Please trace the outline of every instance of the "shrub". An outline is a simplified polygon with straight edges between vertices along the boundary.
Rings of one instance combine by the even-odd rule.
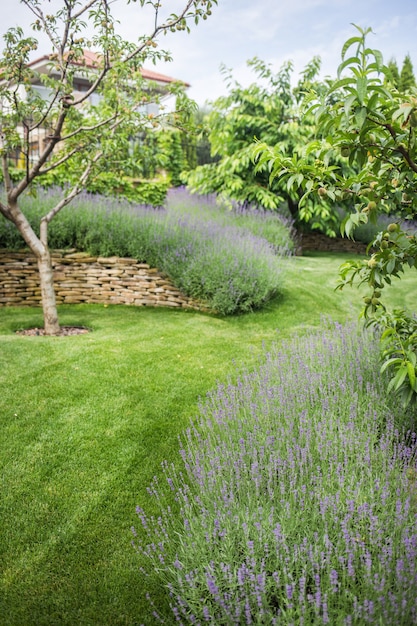
[[[130,177],[118,175],[108,172],[102,173],[87,186],[87,191],[91,193],[108,196],[118,196],[137,203],[159,207],[164,205],[168,189],[168,183],[166,180],[154,181],[136,181]]]
[[[256,236],[266,239],[275,249],[278,254],[287,250],[294,251],[294,243],[293,238],[294,234],[292,220],[284,216],[281,212],[259,208],[248,205],[244,205],[231,201],[227,203],[213,194],[202,196],[191,194],[183,186],[182,188],[172,189],[168,192],[168,205],[171,211],[182,215],[198,217],[199,221],[204,220],[212,221],[225,226],[231,225],[240,228],[245,231],[249,231]]]
[[[198,198],[181,205],[175,201],[178,197],[170,195],[166,212],[153,213],[151,231],[145,242],[140,237],[133,239],[130,254],[137,258],[140,254],[151,264],[164,271],[185,294],[205,302],[208,307],[223,315],[249,311],[260,307],[277,294],[281,286],[283,270],[275,249],[265,238],[254,236],[250,230],[235,225],[232,218],[227,221],[222,219],[221,209],[216,210],[221,216],[216,216],[210,199]],[[280,255],[288,254],[287,249],[280,248]]]
[[[102,196],[114,197],[115,196],[138,203],[159,207],[165,204],[169,183],[166,178],[162,178],[153,180],[137,179],[122,173],[106,172],[102,172],[89,181],[86,187],[87,193]],[[65,188],[70,182],[68,173],[65,167],[49,172],[36,182],[36,188],[43,191],[53,188]],[[11,168],[11,176],[13,181],[17,182],[24,177],[26,171],[16,168]],[[0,171],[0,184],[3,184],[3,176]]]
[[[202,223],[197,221],[183,218],[171,218],[168,213],[168,219],[160,224],[164,227],[159,232],[160,240],[165,245],[153,246],[147,256],[158,267],[164,270],[184,293],[207,302],[212,309],[224,315],[248,311],[261,306],[276,294],[281,283],[282,268],[270,244],[265,240],[233,226],[222,226],[213,222]]]
[[[194,425],[183,436],[181,446],[181,467],[163,464],[164,483],[155,478],[149,490],[160,517],[148,516],[142,508],[137,509],[140,522],[133,545],[149,560],[145,576],[156,571],[169,596],[170,617],[153,606],[151,622],[219,625],[264,624],[363,624],[408,625],[417,623],[417,502],[416,433],[405,434],[405,423],[398,422],[402,411],[385,396],[378,365],[378,346],[369,335],[359,336],[354,327],[333,324],[314,334],[298,338],[279,350],[273,349],[256,371],[244,372],[236,384],[222,385],[206,400]]]
[[[134,202],[159,207],[164,205],[166,198],[169,185],[167,179],[155,180],[138,180],[120,173],[106,172],[102,172],[87,183],[86,190],[88,193],[111,197],[117,196],[124,199]],[[48,189],[55,187],[65,187],[68,180],[68,175],[65,169],[55,170],[43,176],[37,186],[41,189]]]
[[[287,254],[286,249],[271,245],[266,239],[254,235],[246,228],[234,225],[233,219],[208,219],[204,199],[197,198],[187,214],[177,210],[175,203],[167,203],[167,210],[132,204],[126,201],[89,194],[81,194],[70,208],[58,214],[49,226],[49,248],[74,248],[99,256],[128,256],[147,263],[165,273],[184,294],[199,299],[208,307],[223,315],[248,311],[261,306],[279,292],[282,276],[282,267],[278,253]],[[26,213],[35,230],[39,229],[40,218],[47,207],[53,208],[60,193],[59,189],[39,190],[36,199],[28,195],[24,200]],[[22,248],[23,241],[14,226],[0,218],[0,247],[15,249]]]

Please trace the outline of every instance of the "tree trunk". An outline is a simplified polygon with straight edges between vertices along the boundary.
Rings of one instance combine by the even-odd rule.
[[[50,253],[47,248],[43,253],[43,254],[37,257],[40,280],[41,293],[44,323],[44,330],[46,335],[58,335],[60,331],[53,279],[54,278]]]
[[[7,219],[14,223],[29,248],[36,258],[38,266],[41,292],[41,297],[44,319],[44,330],[46,335],[58,335],[60,331],[54,286],[54,279],[51,256],[48,246],[48,216],[44,216],[41,220],[39,237],[37,236],[29,222],[18,206],[17,202],[9,197],[8,207],[3,213]]]
[[[287,196],[287,202],[288,208],[292,218],[293,218],[296,223],[298,222],[298,213],[299,209],[298,202],[293,200],[290,196]]]

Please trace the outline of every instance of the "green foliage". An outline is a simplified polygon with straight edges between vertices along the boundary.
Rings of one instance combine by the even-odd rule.
[[[270,145],[279,153],[296,157],[313,133],[313,117],[307,117],[301,122],[299,104],[302,94],[314,85],[321,89],[315,79],[321,63],[314,58],[302,73],[296,86],[291,85],[293,68],[291,63],[286,63],[276,74],[261,60],[255,58],[248,63],[256,74],[258,81],[246,88],[233,81],[232,76],[224,70],[230,89],[229,95],[218,99],[212,104],[212,109],[206,119],[212,152],[217,161],[198,167],[187,176],[186,180],[191,189],[205,194],[214,192],[226,198],[274,210],[285,203],[297,226],[303,221],[324,230],[331,228],[334,217],[328,204],[325,211],[321,205],[316,212],[315,205],[309,205],[309,214],[299,212],[299,201],[302,189],[290,185],[278,176],[271,180],[267,162],[259,161],[257,169],[253,169],[253,142],[255,138]]]
[[[160,135],[158,139],[158,148],[165,156],[166,168],[165,168],[170,178],[170,182],[173,187],[177,187],[182,184],[180,175],[183,170],[188,169],[186,158],[183,148],[180,132],[176,131],[169,132],[165,130]]]
[[[384,312],[378,317],[378,323],[383,330],[381,337],[383,364],[381,372],[391,367],[396,373],[391,379],[387,388],[388,392],[392,391],[398,392],[402,399],[404,405],[408,405],[417,393],[416,369],[417,363],[417,321],[415,317],[410,317],[403,309],[394,309],[392,314]]]
[[[114,175],[109,172],[104,172],[99,175],[87,185],[86,190],[89,192],[101,195],[114,196],[120,196],[137,203],[154,206],[162,206],[165,201],[168,188],[168,180],[154,181],[135,181],[125,176],[120,176]]]
[[[108,164],[109,169],[113,171],[120,170],[130,177],[137,179],[154,179],[160,171],[167,166],[167,160],[166,156],[160,149],[159,143],[160,131],[156,132],[154,128],[144,130],[136,136],[130,140],[129,144],[124,151],[120,151],[117,156],[117,162],[113,161]]]
[[[400,74],[398,67],[398,65],[395,59],[390,59],[386,67],[385,74],[385,84],[390,85],[400,92],[407,92],[412,88],[416,87],[416,83],[411,59],[409,55],[405,56]]]
[[[319,198],[324,195],[336,203],[350,201],[353,210],[347,215],[342,225],[342,232],[351,238],[359,225],[377,221],[380,212],[393,215],[392,222],[373,240],[370,259],[362,262],[345,263],[342,267],[339,288],[358,282],[367,284],[370,291],[365,301],[364,315],[368,323],[375,323],[383,332],[383,359],[389,362],[383,367],[391,370],[395,381],[389,388],[402,394],[406,402],[416,399],[414,377],[403,373],[415,363],[408,354],[416,347],[413,338],[407,347],[407,356],[398,360],[391,356],[399,351],[397,325],[401,326],[403,338],[407,332],[413,333],[414,322],[411,316],[405,324],[405,312],[386,314],[381,298],[381,291],[395,277],[400,277],[405,267],[417,268],[417,243],[415,235],[399,227],[400,217],[411,220],[417,213],[416,175],[417,171],[417,151],[415,131],[417,124],[417,90],[412,86],[406,94],[392,87],[392,69],[384,66],[381,52],[368,47],[367,38],[372,31],[356,27],[358,34],[347,40],[342,49],[342,61],[338,70],[338,77],[324,94],[312,93],[305,100],[307,115],[316,114],[317,139],[307,145],[302,155],[296,159],[278,157],[269,146],[259,145],[256,152],[262,160],[270,160],[272,178],[284,174],[289,184],[304,187],[304,198],[314,195]],[[336,163],[333,157],[340,154],[348,167]],[[386,346],[392,340],[392,351]]]
[[[133,186],[133,193],[127,197],[134,202],[157,207],[163,206],[166,200],[166,196],[168,191],[168,183],[165,179],[161,181],[145,181],[135,182]]]
[[[403,64],[400,76],[400,91],[407,92],[411,89],[416,87],[416,82],[414,74],[412,62],[410,56],[406,54]]]
[[[169,184],[168,179],[164,178],[157,180],[148,181],[135,179],[120,172],[102,171],[88,181],[85,186],[87,192],[103,196],[108,196],[124,198],[137,203],[154,206],[162,206],[165,202]],[[36,185],[41,189],[47,189],[53,187],[59,187],[64,190],[71,182],[71,174],[68,168],[61,167],[46,174]]]
[[[195,140],[196,162],[194,167],[189,167],[194,170],[197,165],[205,165],[219,160],[219,157],[212,156],[211,151],[211,145],[209,137],[210,131],[208,124],[209,109],[203,109],[198,109],[195,114],[196,136]]]
[[[392,83],[390,84],[397,89],[401,88],[400,87],[400,75],[397,63],[395,59],[390,59],[387,65],[387,69],[386,82]]]

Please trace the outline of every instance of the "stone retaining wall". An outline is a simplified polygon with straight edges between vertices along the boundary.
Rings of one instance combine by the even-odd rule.
[[[133,259],[116,257],[94,257],[86,253],[72,251],[68,252],[54,251],[52,256],[57,304],[71,303],[75,304],[84,303],[119,304],[142,306],[162,306],[188,308],[200,310],[205,309],[201,304],[183,295],[162,273],[144,263],[139,263]],[[0,249],[0,306],[39,306],[41,301],[37,264],[35,258],[29,251],[13,252]],[[346,239],[337,238],[333,239],[319,233],[302,235],[299,247],[304,251],[313,250],[328,252],[345,252],[353,254],[365,254],[366,245]]]
[[[160,306],[202,309],[202,305],[185,296],[177,289],[157,270],[144,263],[138,263],[134,259],[114,257],[93,257],[86,253],[53,251],[52,256],[57,304],[70,303],[74,304],[85,303],[118,304],[141,306]],[[0,250],[0,306],[39,306],[41,301],[37,264],[34,256],[29,252],[24,251],[13,253],[6,250]]]

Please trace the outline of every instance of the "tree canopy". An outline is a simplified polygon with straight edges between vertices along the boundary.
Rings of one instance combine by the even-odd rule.
[[[314,227],[333,232],[336,222],[331,203],[322,203],[317,210],[313,203],[299,207],[302,191],[277,177],[270,182],[268,168],[262,165],[253,170],[253,143],[255,139],[274,146],[283,154],[295,158],[314,133],[314,116],[305,116],[302,120],[300,106],[304,93],[314,87],[320,93],[326,85],[317,79],[321,61],[315,57],[301,73],[296,86],[292,86],[293,66],[291,62],[285,63],[277,73],[259,58],[247,62],[256,75],[256,81],[246,88],[234,81],[231,71],[223,68],[225,79],[229,89],[228,95],[218,98],[206,118],[206,123],[214,162],[198,167],[187,175],[187,182],[190,188],[201,193],[215,193],[244,204],[252,204],[273,210],[284,204],[298,225],[304,221]]]
[[[395,88],[401,92],[406,92],[412,87],[416,87],[416,82],[412,62],[409,54],[405,56],[400,74],[397,62],[393,57],[388,63],[387,66],[386,82],[390,82]]]
[[[416,87],[416,82],[414,74],[412,62],[410,56],[406,54],[403,64],[400,76],[400,84],[399,88],[401,92],[406,92],[410,90],[410,88]]]

